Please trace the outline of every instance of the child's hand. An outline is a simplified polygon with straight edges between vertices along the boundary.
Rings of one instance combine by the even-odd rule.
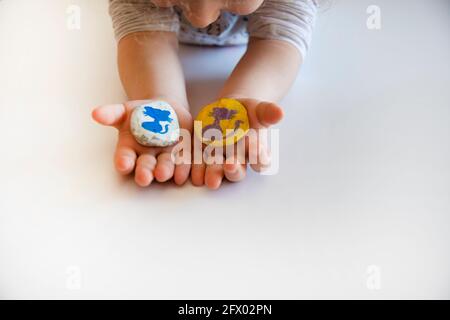
[[[165,182],[173,177],[176,184],[181,185],[188,179],[190,171],[190,164],[185,164],[175,165],[171,156],[171,151],[174,146],[164,147],[146,147],[139,144],[134,138],[130,130],[130,115],[133,109],[137,106],[148,102],[142,99],[141,101],[132,101],[121,104],[100,106],[93,110],[92,115],[94,120],[103,125],[114,127],[118,129],[119,135],[114,158],[115,167],[119,173],[126,175],[135,172],[135,180],[138,185],[144,187],[150,185],[155,177],[158,182]],[[192,131],[192,118],[189,112],[178,104],[172,101],[168,101],[172,106],[177,114],[178,119],[181,128]]]
[[[235,158],[227,160],[227,164],[224,159],[223,164],[214,164],[208,165],[204,163],[192,165],[191,179],[193,184],[199,186],[205,184],[211,189],[215,189],[219,188],[224,177],[230,181],[235,182],[241,181],[245,178],[247,165],[244,163],[238,163]],[[257,131],[264,128],[267,128],[279,122],[283,116],[283,111],[276,103],[265,102],[253,99],[242,98],[238,100],[246,107],[248,114],[250,124],[250,128]],[[266,141],[258,141],[257,145],[246,142],[246,159],[250,158],[257,159],[256,163],[250,164],[253,170],[260,172],[268,168],[270,160]]]

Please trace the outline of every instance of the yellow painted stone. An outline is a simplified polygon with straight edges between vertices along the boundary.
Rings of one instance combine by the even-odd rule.
[[[196,135],[203,143],[217,146],[230,145],[236,143],[245,136],[249,129],[249,122],[246,108],[238,101],[234,99],[223,98],[204,107],[197,116],[196,121],[200,121],[201,125],[195,125],[194,130]]]

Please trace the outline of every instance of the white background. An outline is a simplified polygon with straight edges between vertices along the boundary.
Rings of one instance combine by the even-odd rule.
[[[287,115],[280,127],[280,173],[271,177],[252,174],[241,184],[225,184],[217,193],[189,185],[178,187],[170,183],[141,189],[131,179],[121,178],[114,171],[112,158],[116,136],[114,130],[98,126],[89,117],[93,106],[123,101],[124,95],[117,73],[115,43],[105,1],[70,0],[1,0],[0,13],[0,298],[389,298],[450,298],[450,67],[450,2],[446,0],[385,1],[334,1],[330,9],[321,11],[309,56],[294,87],[282,103]],[[245,48],[214,48],[182,47],[181,52],[193,112],[213,99]],[[381,7],[381,30],[368,30],[366,8],[372,3]],[[66,10],[72,3],[81,9],[81,30],[69,30]]]

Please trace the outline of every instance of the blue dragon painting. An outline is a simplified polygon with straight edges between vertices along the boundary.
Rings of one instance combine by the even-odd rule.
[[[153,121],[142,122],[142,127],[147,130],[156,133],[160,134],[164,134],[168,132],[169,123],[163,127],[160,122],[168,122],[170,123],[174,120],[170,116],[170,111],[157,109],[147,105],[144,109],[143,114],[150,117],[154,119]]]

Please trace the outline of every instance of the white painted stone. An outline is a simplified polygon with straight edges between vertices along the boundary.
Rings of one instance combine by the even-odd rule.
[[[130,122],[131,131],[137,142],[145,146],[154,146],[163,147],[171,145],[177,142],[180,134],[178,118],[174,110],[171,105],[164,101],[149,101],[147,103],[137,107],[132,111]]]

